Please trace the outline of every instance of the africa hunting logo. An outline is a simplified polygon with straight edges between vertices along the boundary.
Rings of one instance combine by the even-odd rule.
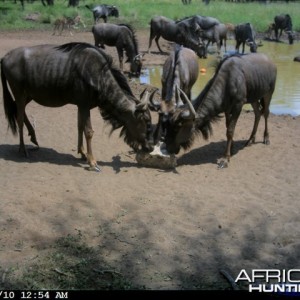
[[[236,278],[235,283],[241,282],[242,283],[249,283],[249,292],[254,292],[277,293],[300,293],[300,269],[283,270],[275,269],[254,269],[249,273],[244,269],[242,269]]]

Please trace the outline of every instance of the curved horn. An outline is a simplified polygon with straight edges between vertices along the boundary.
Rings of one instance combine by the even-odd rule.
[[[177,88],[183,96],[184,100],[183,102],[185,102],[188,106],[190,113],[190,114],[189,118],[193,119],[196,118],[196,112],[191,102],[185,93],[177,86]]]
[[[145,93],[147,89],[148,88],[145,88],[140,95],[140,100],[141,100]]]
[[[157,112],[161,107],[161,102],[157,102],[159,101],[155,102],[153,99],[155,94],[159,89],[157,88],[153,90],[149,97],[150,109],[152,109]]]
[[[146,89],[142,92],[141,97],[143,94],[143,98],[142,98],[140,103],[138,105],[137,103],[136,109],[139,110],[146,110],[148,105],[149,93],[150,92],[146,91]]]

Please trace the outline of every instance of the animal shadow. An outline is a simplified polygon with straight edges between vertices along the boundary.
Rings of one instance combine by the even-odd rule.
[[[212,142],[199,148],[194,149],[189,152],[185,153],[180,157],[178,158],[177,162],[178,166],[183,165],[199,165],[203,164],[212,163],[217,164],[217,160],[223,156],[226,147],[227,141],[226,140],[218,142]],[[236,155],[239,151],[245,147],[246,140],[239,140],[234,142],[232,150],[232,156]]]
[[[60,153],[51,148],[39,147],[40,148],[27,146],[28,157],[24,156],[23,154],[19,153],[19,145],[14,145],[2,144],[0,147],[0,158],[9,161],[13,161],[19,163],[47,163],[61,165],[71,165],[77,167],[82,167],[78,162],[79,158],[76,157],[70,154]]]

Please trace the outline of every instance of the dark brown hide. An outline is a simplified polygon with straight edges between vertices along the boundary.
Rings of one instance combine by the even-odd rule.
[[[136,38],[135,33],[131,26],[126,24],[119,24],[119,25],[107,23],[103,23],[92,26],[92,31],[94,38],[95,42],[95,46],[105,48],[104,45],[116,47],[118,54],[119,59],[120,69],[123,70],[123,59],[124,57],[123,52],[125,51],[127,57],[130,64],[130,71],[133,76],[139,76],[141,72],[142,66],[142,56],[139,52],[138,47],[138,42]]]
[[[60,107],[70,103],[78,106],[78,153],[85,157],[92,168],[99,169],[93,156],[91,143],[93,132],[90,116],[90,110],[99,106],[102,117],[112,125],[112,130],[122,128],[121,133],[126,143],[136,150],[141,147],[150,151],[154,147],[151,143],[152,128],[150,111],[147,106],[146,99],[142,102],[134,97],[124,75],[112,66],[112,59],[101,50],[89,44],[81,43],[71,43],[60,46],[54,45],[41,45],[30,47],[21,47],[8,52],[1,61],[1,77],[3,88],[4,110],[10,127],[15,135],[18,125],[20,141],[20,151],[27,155],[23,137],[23,124],[27,127],[32,142],[38,146],[35,131],[25,112],[26,105],[33,100],[41,105],[51,107]],[[87,143],[87,153],[85,153],[83,145],[83,132]],[[9,92],[8,83],[13,95]]]
[[[249,139],[245,144],[248,145],[255,142],[255,136],[261,115],[264,115],[265,120],[264,143],[269,145],[268,120],[270,103],[275,87],[277,73],[277,69],[274,63],[264,54],[254,53],[241,56],[237,55],[225,58],[219,65],[214,77],[209,81],[203,90],[193,102],[193,106],[197,114],[196,119],[194,114],[188,106],[177,108],[175,112],[169,118],[169,122],[167,125],[165,142],[167,149],[170,153],[178,153],[181,147],[188,149],[192,144],[196,133],[201,133],[206,140],[212,132],[211,123],[218,119],[219,113],[225,113],[227,133],[227,144],[224,157],[228,160],[230,159],[234,132],[236,124],[244,104],[250,103],[254,109],[255,119],[253,129]]]
[[[194,50],[199,57],[202,57],[205,52],[205,49],[203,45],[199,40],[197,33],[193,30],[185,20],[176,22],[163,16],[156,16],[151,19],[150,26],[150,35],[149,40],[148,53],[150,53],[150,49],[152,44],[152,40],[155,39],[156,44],[160,52],[163,53],[162,49],[161,49],[158,41],[160,37],[164,38],[164,39],[178,44],[191,49]]]

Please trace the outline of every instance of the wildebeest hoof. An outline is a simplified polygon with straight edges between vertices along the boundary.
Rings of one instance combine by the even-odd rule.
[[[97,165],[93,166],[91,166],[87,169],[90,171],[93,171],[100,172],[101,170],[99,166]]]
[[[224,160],[221,160],[218,164],[218,169],[221,169],[229,167],[228,166],[228,162]]]

